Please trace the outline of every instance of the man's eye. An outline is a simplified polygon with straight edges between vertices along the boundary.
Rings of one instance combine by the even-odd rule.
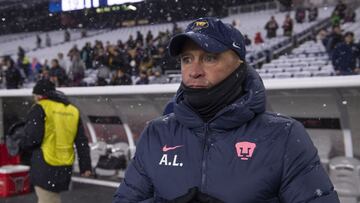
[[[207,55],[204,57],[204,61],[207,62],[212,62],[216,61],[217,57],[214,55]]]
[[[191,62],[191,58],[189,57],[181,57],[181,62],[184,63],[190,63]]]

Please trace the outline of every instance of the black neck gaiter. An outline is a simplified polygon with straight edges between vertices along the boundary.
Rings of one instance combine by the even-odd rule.
[[[185,86],[185,84],[181,83],[181,87],[184,93],[184,103],[189,106],[195,111],[196,111],[203,120],[203,121],[207,122],[214,117],[216,113],[217,113],[226,106],[229,105],[241,96],[243,92],[242,84],[246,76],[246,65],[243,63],[232,73],[226,78],[214,87],[207,89],[200,89],[192,88]]]

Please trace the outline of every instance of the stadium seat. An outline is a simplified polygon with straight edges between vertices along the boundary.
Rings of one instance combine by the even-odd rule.
[[[322,67],[321,68],[322,71],[334,72],[334,67],[330,64]]]
[[[275,73],[279,73],[283,72],[283,69],[281,68],[268,68],[266,69],[268,73],[272,73],[275,74]]]
[[[285,68],[284,71],[287,72],[292,73],[301,72],[302,70],[302,68],[300,67],[295,66],[293,67]]]
[[[328,64],[328,62],[323,60],[316,60],[318,61],[314,61],[310,63],[310,65],[319,66],[323,66]]]
[[[358,203],[358,201],[356,197],[342,197],[340,196],[339,198],[341,203]]]
[[[274,74],[272,73],[260,73],[260,77],[263,79],[270,79],[274,78]]]
[[[303,72],[298,72],[294,73],[294,77],[297,78],[311,77],[312,76],[311,72],[307,71],[301,71]]]
[[[292,76],[293,75],[289,72],[277,72],[279,73],[275,73],[274,76],[276,78],[291,78]]]
[[[324,76],[330,76],[334,75],[334,70],[331,68],[327,68],[323,69],[322,67],[322,69],[318,71],[314,71],[313,74],[315,76],[321,76],[319,77]]]
[[[292,64],[287,62],[288,63],[283,63],[277,64],[277,68],[287,68],[292,67]]]
[[[358,198],[360,197],[360,176],[359,172],[360,166],[360,161],[354,158],[346,157],[336,157],[332,159],[331,158],[329,166],[330,172],[329,170],[330,177],[334,185],[335,190],[338,192],[339,196]]]
[[[303,67],[303,71],[315,72],[320,70],[320,67],[318,66],[305,66],[307,67]]]
[[[277,64],[273,63],[267,63],[269,64],[264,64],[262,67],[262,69],[275,68],[277,67]]]
[[[259,74],[266,73],[266,69],[255,69]]]
[[[300,62],[293,63],[293,66],[296,67],[304,67],[308,66],[308,63],[304,61],[300,61]]]

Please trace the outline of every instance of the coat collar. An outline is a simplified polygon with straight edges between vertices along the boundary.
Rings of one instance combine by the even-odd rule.
[[[183,103],[183,92],[179,90],[176,97],[174,108],[174,112],[177,120],[181,123],[187,127],[191,129],[195,129],[204,128],[205,124],[211,129],[219,131],[226,131],[232,129],[237,128],[243,125],[250,120],[257,114],[263,113],[265,111],[266,103],[265,88],[261,79],[257,72],[253,68],[247,67],[248,69],[246,78],[244,82],[244,88],[245,94],[243,95],[232,104],[227,106],[217,113],[213,119],[206,123],[188,106]]]

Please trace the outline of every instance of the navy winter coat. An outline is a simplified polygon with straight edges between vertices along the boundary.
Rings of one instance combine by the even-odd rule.
[[[359,56],[360,52],[355,44],[348,44],[344,42],[337,45],[333,52],[332,58],[332,62],[334,66],[335,70],[339,70],[341,75],[346,75],[355,74],[354,70],[356,67],[356,61]]]
[[[256,203],[260,202],[273,203],[295,203],[300,202],[323,203],[339,203],[338,197],[329,178],[320,163],[317,151],[301,123],[287,117],[271,113],[265,112],[265,89],[259,76],[254,70],[249,68],[247,79],[244,83],[245,94],[235,102],[221,110],[213,119],[206,123],[194,112],[182,103],[182,92],[178,93],[174,107],[174,113],[164,116],[149,123],[144,131],[138,144],[135,156],[128,168],[124,179],[117,191],[113,203],[144,202],[163,202],[162,199],[171,200],[186,193],[191,187],[199,187],[202,192],[228,203]]]

